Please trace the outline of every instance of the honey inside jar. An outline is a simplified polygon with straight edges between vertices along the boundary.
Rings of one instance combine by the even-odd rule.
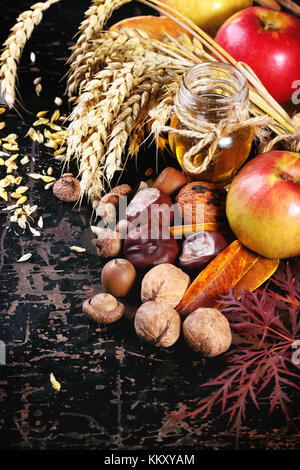
[[[183,109],[186,115],[198,120],[212,123],[217,125],[222,119],[230,119],[232,108],[237,102],[242,110],[247,109],[249,92],[247,81],[243,74],[231,65],[211,62],[199,64],[188,70],[181,81],[177,97],[178,106]],[[212,182],[224,185],[228,184],[247,159],[250,153],[254,134],[253,128],[243,127],[223,137],[218,140],[213,161],[205,171],[198,172],[197,168],[203,161],[209,152],[209,145],[205,146],[199,153],[189,158],[189,165],[185,164],[184,155],[195,143],[193,139],[170,131],[168,137],[170,147],[183,169],[192,179]],[[171,118],[170,127],[180,130],[184,127],[175,113]]]

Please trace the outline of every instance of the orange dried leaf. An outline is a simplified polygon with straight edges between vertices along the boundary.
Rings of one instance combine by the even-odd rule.
[[[169,227],[170,232],[173,236],[184,235],[188,235],[195,232],[204,231],[218,231],[223,232],[224,230],[224,225],[223,225],[219,223],[205,223],[201,224],[198,224],[184,225]]]
[[[239,241],[235,240],[216,257],[209,264],[197,277],[186,292],[176,310],[184,317],[200,307],[210,307],[215,308],[219,302],[219,296],[227,294],[240,280],[244,272],[246,266],[249,262],[249,250],[245,249]]]
[[[259,256],[258,256],[257,260],[253,262],[249,268],[240,280],[235,287],[235,290],[237,298],[240,299],[243,290],[246,291],[251,292],[255,290],[273,275],[277,269],[279,264],[279,259],[269,259]]]

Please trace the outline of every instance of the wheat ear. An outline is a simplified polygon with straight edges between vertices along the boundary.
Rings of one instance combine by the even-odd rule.
[[[99,54],[99,45],[94,41],[100,38],[104,25],[110,17],[114,10],[131,1],[132,0],[93,0],[91,5],[85,13],[85,18],[81,24],[79,30],[79,36],[76,43],[72,48],[72,53],[69,60],[70,68],[67,86],[67,91],[70,96],[77,93],[99,69],[99,57],[95,61],[95,55],[98,49]],[[107,54],[103,49],[103,58]]]
[[[122,157],[126,148],[126,144],[136,126],[145,118],[150,104],[155,98],[165,80],[165,76],[164,75],[152,77],[150,80],[148,76],[134,91],[134,94],[130,95],[124,102],[111,133],[107,148],[106,154],[104,155],[105,165],[105,174],[109,182],[111,180],[116,172],[122,169]]]
[[[30,9],[20,14],[15,25],[11,29],[11,33],[4,43],[4,48],[0,57],[0,69],[1,91],[6,102],[9,107],[12,108],[15,102],[15,91],[16,85],[17,67],[23,50],[27,40],[29,39],[34,29],[41,21],[43,16],[43,12],[53,5],[61,0],[47,0],[49,1],[36,3],[30,7]]]

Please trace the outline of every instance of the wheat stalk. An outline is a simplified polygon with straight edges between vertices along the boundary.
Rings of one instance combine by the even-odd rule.
[[[121,169],[122,157],[128,138],[144,114],[146,106],[166,80],[183,73],[186,67],[192,65],[192,61],[175,60],[162,54],[153,52],[153,46],[142,37],[131,30],[124,30],[120,33],[110,31],[102,33],[100,38],[93,42],[98,45],[95,61],[101,60],[103,69],[87,81],[83,87],[76,106],[71,114],[67,137],[68,145],[66,157],[68,162],[72,156],[79,162],[79,173],[81,177],[81,185],[82,195],[86,193],[89,199],[97,199],[103,190],[103,179],[110,181],[117,170]]]
[[[157,75],[154,81],[148,77],[135,89],[133,94],[126,100],[124,102],[110,136],[106,153],[104,156],[105,162],[105,173],[108,180],[110,181],[116,172],[122,169],[122,159],[126,146],[128,140],[137,126],[143,121],[152,102],[155,101],[157,95],[166,79],[165,75]],[[131,151],[133,151],[133,147],[131,145]],[[128,152],[128,157],[130,156],[130,152]],[[124,161],[124,166],[127,164]]]
[[[97,198],[103,190],[102,183],[99,178],[99,168],[103,163],[103,159],[105,152],[105,146],[108,139],[108,130],[114,118],[121,106],[124,100],[129,94],[134,85],[135,81],[133,73],[134,63],[123,64],[119,62],[114,62],[107,65],[107,68],[95,75],[94,79],[87,83],[82,94],[80,95],[78,103],[71,116],[71,123],[69,127],[67,136],[68,142],[67,158],[69,159],[73,154],[80,162],[79,172],[81,175],[81,186],[82,194],[86,193],[90,199]],[[102,80],[107,79],[109,75],[111,83],[103,98]]]
[[[11,33],[4,43],[4,48],[0,57],[0,69],[1,91],[6,102],[9,107],[12,108],[15,102],[16,93],[15,91],[16,85],[17,67],[23,50],[27,40],[30,38],[35,26],[37,26],[41,21],[43,16],[43,12],[53,5],[61,0],[48,0],[45,2],[40,2],[31,6],[30,9],[21,13],[17,19],[17,23],[11,28]]]
[[[72,48],[72,53],[69,60],[70,66],[69,77],[67,83],[67,89],[70,96],[80,91],[89,80],[99,69],[101,62],[101,58],[104,60],[108,52],[102,43],[103,48],[100,54],[99,44],[95,41],[100,38],[104,25],[110,17],[114,10],[131,1],[132,0],[93,0],[91,5],[85,13],[85,18],[81,24],[79,30],[79,36],[76,43]],[[95,56],[98,52],[97,60],[95,60]],[[105,47],[110,47],[108,43]]]

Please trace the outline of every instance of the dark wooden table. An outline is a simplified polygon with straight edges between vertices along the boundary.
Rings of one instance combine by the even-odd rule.
[[[44,226],[41,237],[34,237],[27,229],[24,234],[10,219],[8,211],[0,211],[0,287],[1,293],[0,340],[6,344],[6,365],[0,365],[0,449],[34,449],[105,450],[170,449],[195,451],[207,449],[234,449],[236,436],[230,434],[227,427],[227,417],[221,416],[220,409],[215,409],[208,418],[181,421],[167,417],[167,413],[184,409],[194,409],[198,399],[210,391],[200,386],[225,368],[224,358],[205,360],[191,350],[180,340],[168,350],[161,350],[142,343],[135,334],[132,320],[124,318],[115,324],[100,327],[90,321],[80,310],[84,299],[101,290],[100,275],[102,264],[91,242],[93,235],[90,230],[91,208],[85,201],[80,208],[60,202],[54,198],[51,191],[45,191],[42,184],[27,177],[26,171],[42,172],[50,166],[54,166],[54,174],[58,177],[61,170],[59,164],[45,153],[45,149],[25,137],[36,113],[43,109],[55,110],[54,96],[63,96],[66,81],[61,79],[67,70],[65,62],[84,11],[90,5],[87,0],[65,0],[48,11],[25,48],[19,70],[19,87],[22,104],[18,113],[8,110],[3,117],[7,124],[0,137],[14,131],[19,135],[20,151],[30,157],[30,163],[22,170],[25,183],[30,185],[29,204],[38,206],[33,227],[40,215],[44,218]],[[281,413],[276,410],[269,418],[267,396],[259,411],[249,408],[247,420],[240,437],[240,449],[295,449],[299,447],[299,440],[294,431],[287,428]],[[31,2],[22,0],[1,0],[0,35],[2,44],[19,13],[30,6]],[[147,150],[139,160],[140,172],[132,177],[137,180],[143,177],[143,171],[155,164],[155,152]],[[129,5],[114,16],[113,20],[142,13],[138,5]],[[38,76],[42,77],[43,90],[39,98],[36,94],[32,81]],[[49,377],[52,371],[61,385],[61,390],[57,393],[51,385]],[[33,257],[25,263],[16,263],[21,255],[30,251]],[[81,254],[71,251],[71,245],[85,246],[86,252]],[[299,408],[296,402],[291,404],[292,411],[297,415]],[[36,63],[30,63],[30,52],[36,53]],[[1,200],[0,209],[4,208],[9,204]],[[68,104],[64,104],[65,113],[69,111]]]

